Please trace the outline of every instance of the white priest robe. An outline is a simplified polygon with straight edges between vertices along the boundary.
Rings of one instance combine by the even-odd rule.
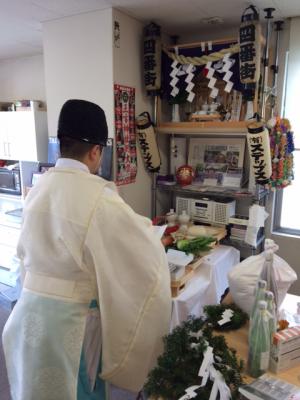
[[[113,184],[89,173],[85,165],[74,160],[59,159],[57,165],[44,174],[30,191],[24,205],[22,229],[18,246],[18,252],[24,277],[22,294],[8,320],[3,333],[3,343],[12,398],[14,400],[71,400],[92,399],[101,361],[101,379],[126,389],[139,391],[162,349],[162,337],[168,332],[171,314],[170,279],[164,249],[159,239],[155,236],[150,220],[137,214],[119,197]],[[84,361],[84,374],[89,387],[84,394],[78,389],[82,362]],[[102,393],[99,399],[106,397]]]

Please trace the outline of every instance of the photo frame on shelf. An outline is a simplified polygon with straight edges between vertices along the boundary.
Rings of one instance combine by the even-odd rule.
[[[227,186],[240,187],[244,162],[245,144],[245,138],[192,138],[189,143],[188,158],[188,164],[194,168],[196,173],[196,182],[210,186]]]

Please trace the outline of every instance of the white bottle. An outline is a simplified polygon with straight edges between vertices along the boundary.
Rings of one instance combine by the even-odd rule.
[[[175,226],[176,221],[177,219],[177,215],[174,211],[174,209],[170,209],[170,211],[166,214],[166,218],[168,223],[168,227],[172,227]]]
[[[188,224],[190,220],[190,216],[187,214],[186,210],[183,210],[181,215],[179,215],[178,219],[180,226],[180,231],[183,232],[187,232],[188,228]]]
[[[294,319],[297,324],[300,324],[300,302],[298,302],[297,305],[297,311],[295,315],[294,313]]]

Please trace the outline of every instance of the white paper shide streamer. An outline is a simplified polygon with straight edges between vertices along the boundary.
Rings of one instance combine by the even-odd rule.
[[[172,70],[170,74],[170,75],[172,79],[170,82],[170,86],[172,87],[171,93],[170,93],[172,97],[176,97],[179,92],[179,88],[176,86],[179,80],[177,77],[177,75],[180,69],[180,65],[175,59],[171,65]],[[179,48],[175,47],[175,54],[178,55],[178,49]]]
[[[195,96],[195,94],[193,91],[193,89],[195,85],[192,81],[192,80],[194,77],[194,72],[193,72],[195,69],[193,65],[191,64],[189,64],[186,69],[187,76],[185,80],[185,81],[187,84],[186,90],[188,94],[187,101],[192,102]]]
[[[225,74],[223,78],[223,79],[226,83],[226,85],[224,90],[228,93],[230,93],[233,87],[233,82],[231,81],[230,80],[233,74],[233,72],[229,70],[233,65],[233,61],[234,60],[230,59],[230,53],[228,53],[224,56],[223,60],[224,66],[223,64],[222,72],[226,73]]]
[[[234,313],[232,309],[227,309],[222,313],[222,317],[221,320],[218,321],[218,324],[221,326],[231,321],[232,316],[233,318]]]
[[[192,81],[194,77],[194,73],[196,70],[195,66],[191,64],[185,64],[180,66],[176,76],[179,77],[186,75],[185,81],[187,85],[185,89],[188,94],[187,101],[192,102],[195,96],[195,94],[193,91],[193,89],[195,85]]]
[[[220,400],[231,400],[231,392],[224,379],[221,373],[215,369],[214,364],[215,360],[214,359],[213,349],[206,341],[207,347],[203,354],[203,360],[199,370],[198,375],[202,380],[201,385],[193,385],[189,387],[185,390],[185,394],[177,400],[188,400],[196,397],[199,394],[195,391],[200,388],[206,386],[208,379],[213,380],[213,386],[211,391],[209,400],[216,400],[219,394]],[[194,337],[198,340],[203,334],[201,330],[196,333],[191,333],[190,336]],[[223,315],[223,319],[230,319],[231,312],[234,312],[229,308],[230,313],[226,313]],[[197,348],[200,343],[191,343],[191,348]],[[216,358],[217,361],[221,361],[218,356]]]
[[[207,76],[206,74],[207,79],[209,79],[208,87],[211,89],[210,96],[210,97],[215,98],[217,97],[219,91],[215,86],[217,79],[213,77],[215,70],[212,66],[212,62],[210,60],[206,65],[206,67],[205,67],[208,71]]]
[[[181,399],[178,400],[188,400],[193,398],[197,396],[196,390],[201,387],[198,385],[194,385],[192,386],[191,386],[185,390],[186,394],[179,398]]]
[[[221,373],[215,369],[213,365],[214,361],[213,348],[210,346],[208,346],[204,353],[204,357],[199,371],[198,376],[202,377],[202,381],[201,386],[202,387],[206,385],[208,379],[214,381],[209,400],[216,400],[219,393],[220,400],[231,400],[231,394],[230,390],[225,381]]]
[[[171,96],[174,97],[179,93],[179,88],[176,86],[179,80],[177,77],[177,74],[179,70],[178,65],[179,65],[177,61],[174,60],[171,66],[172,70],[170,74],[170,75],[172,79],[170,82],[170,86],[172,87]]]

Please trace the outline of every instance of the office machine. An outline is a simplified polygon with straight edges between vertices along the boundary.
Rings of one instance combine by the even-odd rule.
[[[235,208],[236,202],[230,198],[219,199],[217,200],[205,198],[199,199],[193,199],[176,196],[176,211],[179,216],[183,212],[181,211],[186,211],[193,221],[197,221],[206,223],[210,223],[226,225],[229,223],[229,218],[235,214]]]

